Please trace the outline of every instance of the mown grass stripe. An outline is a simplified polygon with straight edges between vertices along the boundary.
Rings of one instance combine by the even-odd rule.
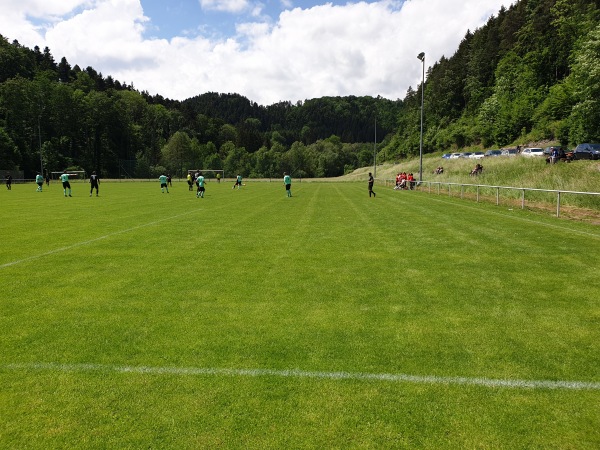
[[[576,390],[600,390],[600,382],[593,382],[558,380],[540,380],[498,379],[482,377],[447,377],[428,375],[357,373],[340,371],[336,372],[310,371],[295,369],[280,370],[270,369],[246,369],[175,367],[129,366],[110,365],[89,363],[85,364],[32,363],[0,364],[0,370],[10,371],[29,370],[37,370],[63,372],[111,372],[158,375],[193,376],[203,375],[212,376],[247,377],[266,377],[307,378],[337,380],[376,381],[401,383],[424,384],[441,385],[439,384],[477,386],[492,388],[533,389]]]
[[[196,208],[195,210],[189,211],[169,217],[121,230],[116,231],[108,234],[84,241],[75,243],[70,245],[54,249],[40,254],[33,255],[28,257],[2,264],[0,264],[0,269],[16,265],[48,256],[59,253],[90,244],[112,237],[147,227],[160,224],[198,211]]]

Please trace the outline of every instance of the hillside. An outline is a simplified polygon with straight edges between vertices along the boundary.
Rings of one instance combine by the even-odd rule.
[[[444,183],[478,184],[492,186],[502,186],[582,192],[600,192],[600,161],[574,161],[570,163],[561,162],[554,165],[546,164],[545,158],[495,157],[480,160],[485,169],[481,175],[474,177],[468,175],[477,161],[468,159],[442,159],[441,153],[423,155],[423,180]],[[560,204],[565,206],[563,217],[569,217],[591,221],[600,225],[600,195],[592,196],[562,195]],[[397,172],[412,172],[418,180],[419,166],[419,157],[413,157],[398,163],[386,163],[377,166],[376,177],[380,185],[386,182],[390,189]],[[546,210],[552,214],[556,210],[556,194],[534,194],[528,194],[528,207]],[[373,172],[373,166],[359,169],[339,179],[351,181],[366,181],[368,172]],[[502,191],[504,201],[520,206],[521,191]],[[444,173],[439,175],[433,173],[438,166],[444,167]],[[495,201],[491,191],[487,194],[489,201]],[[459,196],[460,188],[454,187],[455,195]],[[471,189],[471,198],[475,189]]]
[[[224,169],[226,176],[268,177],[288,171],[295,177],[336,177],[373,163],[374,139],[379,161],[399,161],[419,153],[420,143],[421,92],[424,100],[423,154],[473,147],[502,147],[549,139],[565,145],[600,141],[600,11],[599,0],[521,0],[503,8],[480,29],[468,31],[453,55],[424,63],[428,75],[416,90],[410,87],[404,99],[391,100],[378,97],[323,97],[293,104],[286,102],[261,107],[238,94],[207,93],[179,102],[141,92],[89,67],[72,66],[63,56],[57,64],[49,48],[29,49],[0,35],[0,170],[17,170],[30,179],[39,171],[93,170],[105,177],[157,177],[162,171],[181,177],[189,169],[203,168]]]
[[[597,69],[600,65],[600,2],[593,0],[521,0],[501,10],[480,29],[467,33],[455,53],[442,58],[428,68],[424,87],[420,84],[416,90],[409,89],[404,100],[405,107],[398,118],[398,130],[390,142],[380,153],[397,158],[404,155],[414,155],[419,153],[421,92],[424,88],[424,152],[446,151],[470,146],[497,147],[514,146],[545,139],[558,141],[564,146],[600,140],[600,80]]]

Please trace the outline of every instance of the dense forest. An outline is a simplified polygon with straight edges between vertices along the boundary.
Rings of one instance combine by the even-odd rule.
[[[153,177],[164,171],[180,177],[188,168],[224,169],[227,177],[238,173],[252,177],[278,176],[285,170],[297,177],[339,176],[361,166],[372,165],[375,151],[379,160],[394,160],[419,153],[421,93],[424,87],[424,152],[431,152],[469,146],[502,146],[553,139],[567,145],[600,140],[600,0],[522,0],[492,16],[480,30],[468,31],[453,56],[441,58],[428,69],[425,86],[410,87],[404,99],[390,100],[379,97],[323,97],[293,104],[286,101],[263,107],[238,94],[205,93],[181,102],[147,94],[87,67],[71,66],[64,56],[57,64],[50,49],[27,48],[0,35],[0,170],[21,170],[27,178],[41,170],[81,169],[100,173],[104,177]]]
[[[507,9],[502,9],[480,29],[467,33],[453,56],[436,62],[427,72],[424,95],[424,149],[429,152],[478,145],[484,148],[506,146],[547,140],[558,141],[563,145],[575,145],[583,142],[600,141],[600,6],[599,0],[521,0]],[[397,131],[386,148],[387,154],[395,157],[417,153],[419,148],[421,85],[416,92],[409,88],[397,125]]]

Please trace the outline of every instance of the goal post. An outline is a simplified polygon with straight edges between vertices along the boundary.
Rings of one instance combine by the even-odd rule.
[[[77,180],[83,181],[84,183],[87,179],[87,176],[86,171],[82,170],[68,170],[67,173],[69,176],[70,181]],[[51,175],[52,180],[56,180],[60,179],[60,176],[65,172],[63,171],[53,171],[52,170]]]
[[[224,170],[220,169],[191,169],[187,171],[193,178],[197,173],[202,173],[206,181],[211,179],[215,179],[219,181],[224,178]]]

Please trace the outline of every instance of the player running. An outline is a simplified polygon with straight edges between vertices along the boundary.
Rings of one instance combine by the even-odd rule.
[[[166,192],[169,193],[168,187],[167,184],[167,177],[164,173],[160,175],[159,179],[161,187],[161,192],[164,193],[166,188]]]
[[[241,175],[237,175],[236,179],[236,183],[234,185],[232,189],[235,189],[236,185],[238,189],[240,189],[242,185],[242,177]]]

